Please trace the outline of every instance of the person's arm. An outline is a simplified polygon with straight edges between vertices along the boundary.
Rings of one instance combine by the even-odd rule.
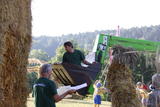
[[[87,65],[90,65],[93,64],[85,60],[82,61],[82,62]]]
[[[64,93],[65,94],[59,95],[57,94],[53,96],[54,101],[57,102],[61,101],[63,98],[69,94],[71,94],[75,92],[75,90],[70,90]]]
[[[85,60],[82,62],[87,65],[90,65],[98,63],[96,62],[91,63]]]
[[[63,99],[66,95],[71,94],[75,92],[75,90],[69,90],[64,93],[65,94],[59,95],[58,96],[56,84],[52,81],[51,81],[49,86],[51,91],[51,96],[53,96],[53,100],[56,102],[57,102]]]
[[[84,54],[80,51],[79,50],[80,57],[82,62],[87,65],[92,65],[92,63],[91,63],[86,60],[85,61],[85,57]]]
[[[96,88],[96,84],[100,81],[98,80],[96,80],[93,85],[94,88]]]
[[[95,85],[99,82],[101,81],[97,80],[94,82],[94,86]]]

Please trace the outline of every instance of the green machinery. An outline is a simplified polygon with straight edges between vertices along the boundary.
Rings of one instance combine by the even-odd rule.
[[[110,58],[110,48],[114,46],[115,45],[120,45],[126,47],[134,48],[136,51],[140,51],[144,52],[145,51],[149,52],[156,53],[157,49],[160,45],[160,42],[156,42],[145,40],[141,40],[130,38],[126,38],[114,36],[104,34],[100,34],[100,36],[99,34],[95,43],[95,47],[94,47],[96,50],[96,61],[101,63],[102,64],[102,68],[103,70],[105,66],[104,64],[105,60]],[[93,91],[93,89],[92,85],[89,89],[89,92],[92,93]],[[101,72],[101,77],[103,74],[103,72]],[[98,75],[97,78],[100,78]]]
[[[126,38],[114,36],[102,34],[99,35],[98,43],[95,44],[97,44],[96,59],[98,62],[99,60],[101,64],[104,64],[104,60],[108,58],[109,56],[109,48],[115,45],[120,45],[125,47],[129,47],[133,48],[137,51],[141,51],[156,52],[158,47],[160,46],[160,42],[156,42],[145,40],[139,40],[130,38]],[[98,54],[100,53],[100,55],[99,55],[101,58],[102,59],[98,59]]]

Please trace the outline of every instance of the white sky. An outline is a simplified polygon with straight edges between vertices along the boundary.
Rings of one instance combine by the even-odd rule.
[[[91,31],[99,30],[116,29],[119,24],[121,26],[119,27],[128,28],[138,26],[138,27],[143,26],[156,25],[160,24],[160,0],[33,0],[32,3],[32,9],[33,23],[32,21],[33,29],[33,36],[39,36],[43,35],[54,36],[59,36],[63,34],[75,33]]]

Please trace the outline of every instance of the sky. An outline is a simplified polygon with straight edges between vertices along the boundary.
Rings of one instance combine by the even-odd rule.
[[[159,3],[160,5],[160,0],[32,0],[32,35],[35,36],[40,36],[44,35],[51,36],[60,36],[64,34],[76,34],[80,32],[91,32],[96,30],[100,30],[117,29],[118,24],[121,28],[141,27],[142,26],[159,25],[160,23],[160,16],[159,12],[160,8]]]

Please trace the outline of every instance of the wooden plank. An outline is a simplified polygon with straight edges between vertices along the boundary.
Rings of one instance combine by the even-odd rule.
[[[54,64],[53,66],[53,70],[55,75],[52,75],[58,78],[62,83],[63,81],[63,84],[67,84],[74,85],[74,81],[73,80],[64,67],[60,64]]]
[[[57,71],[56,72],[54,68],[53,70],[53,74],[56,74],[54,76],[61,81],[62,84],[65,84],[65,81],[59,76],[59,72],[58,74]]]
[[[61,72],[64,76],[70,85],[74,85],[74,83],[71,78],[71,77],[66,75],[66,71],[65,73],[61,68],[60,70]],[[67,74],[68,74],[68,73],[67,72]]]
[[[69,84],[68,79],[67,81],[67,77],[66,79],[63,73],[62,73],[60,69],[55,68],[55,72],[56,70],[60,79],[61,78],[64,82],[64,84]]]

